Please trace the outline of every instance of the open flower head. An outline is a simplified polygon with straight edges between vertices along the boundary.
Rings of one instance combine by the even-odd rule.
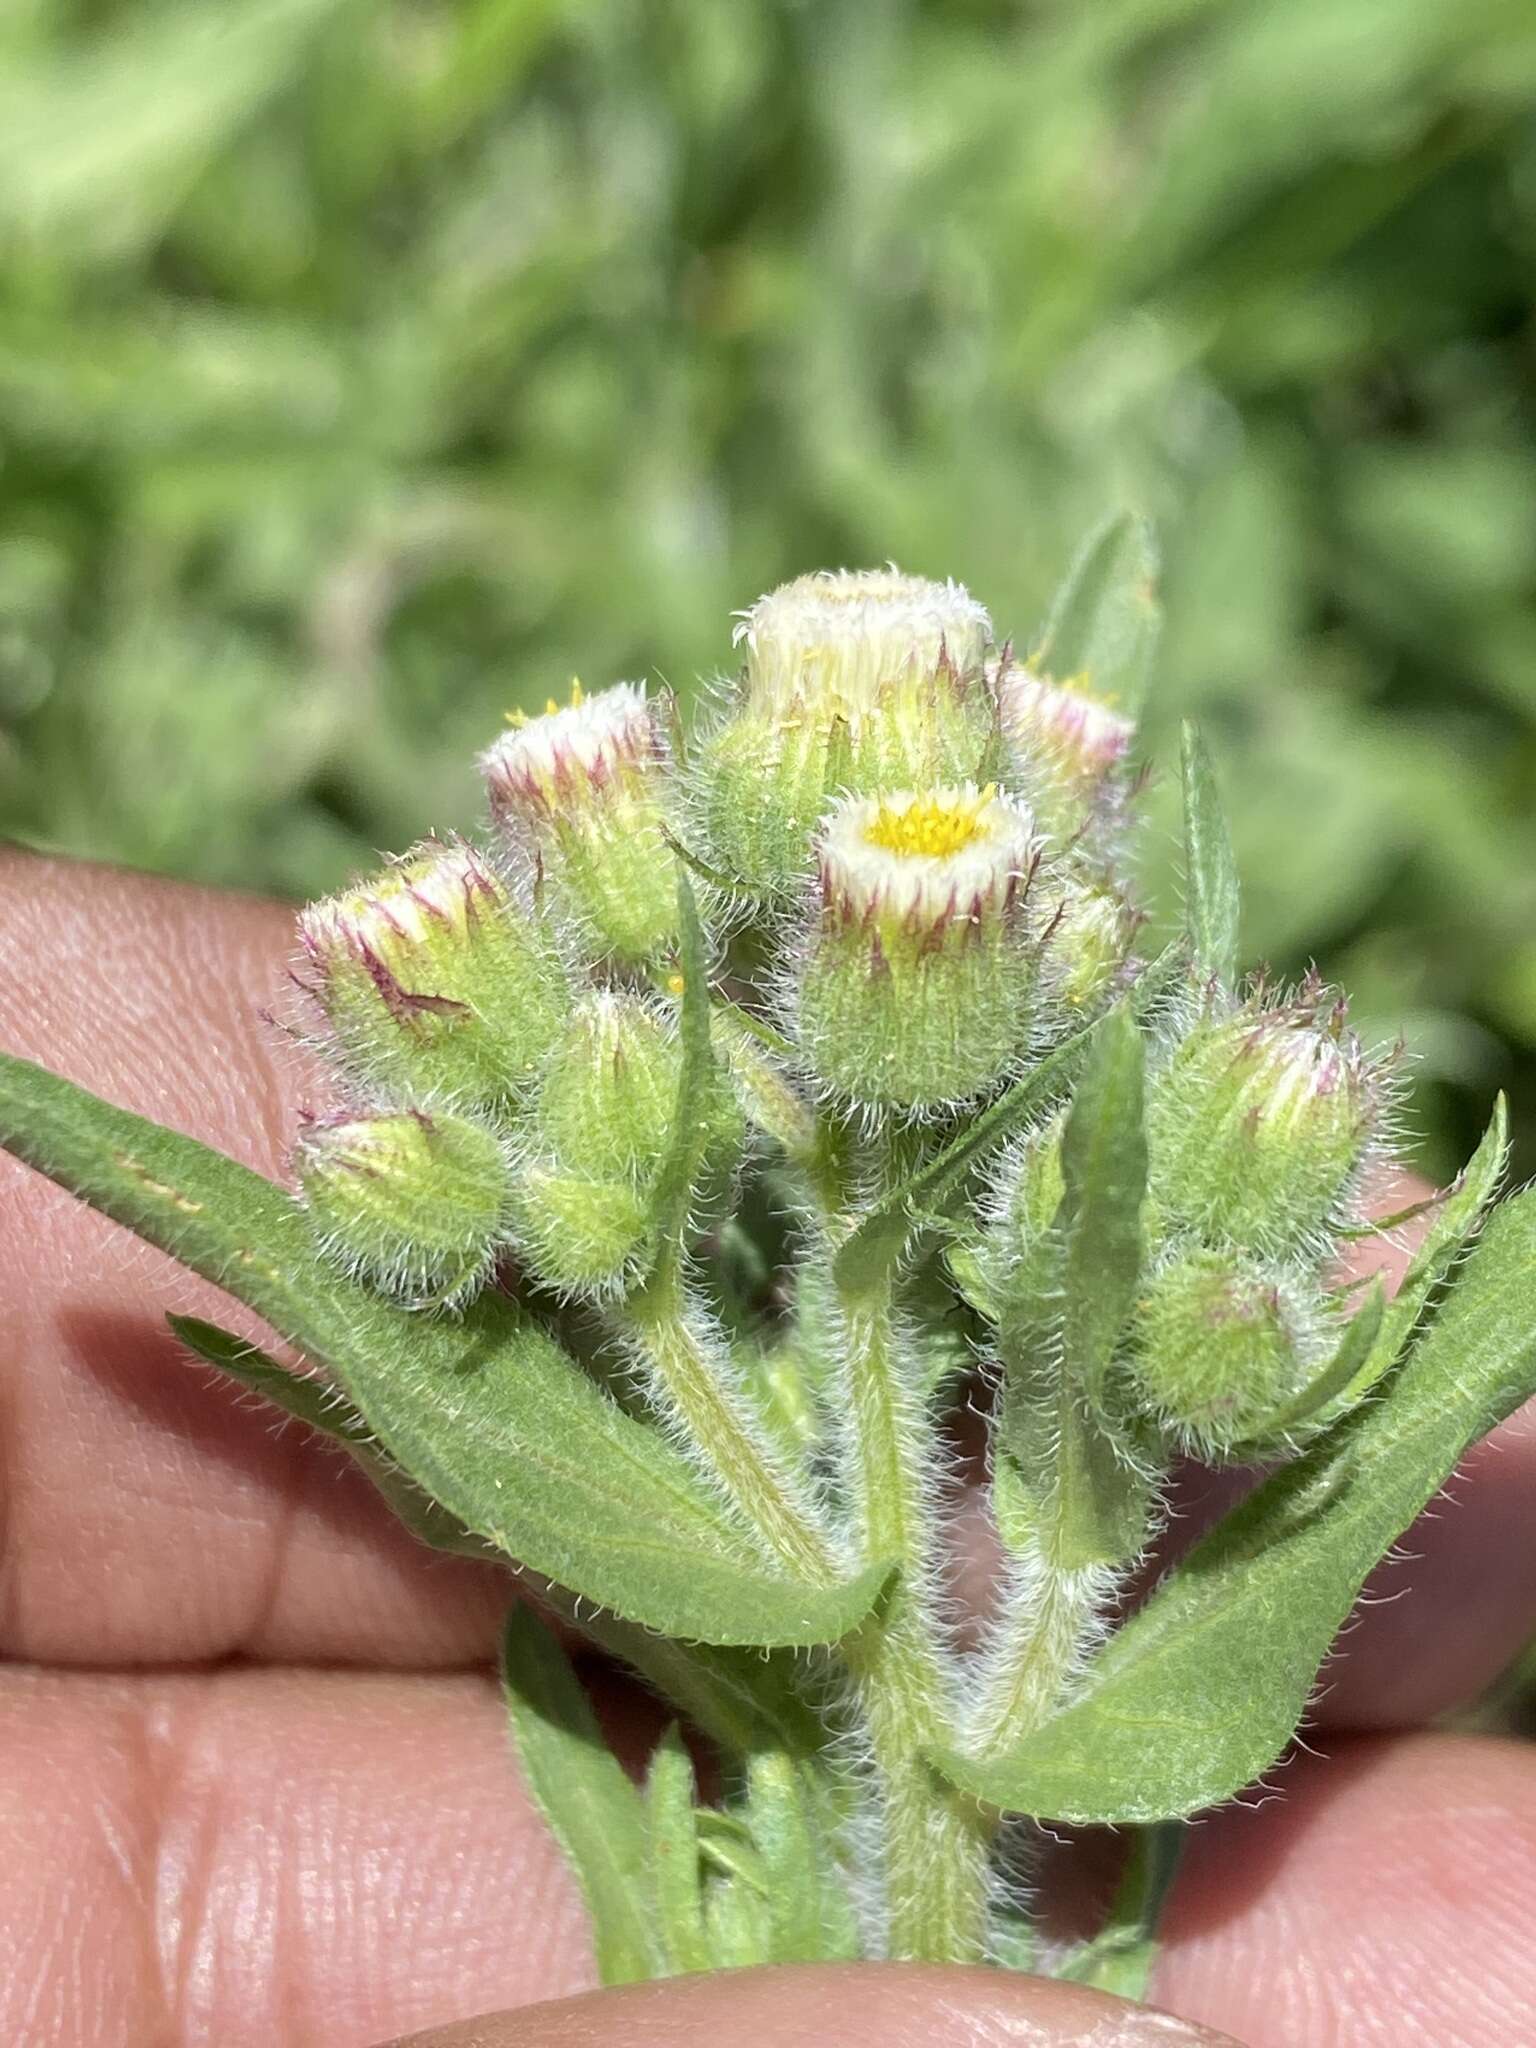
[[[844,800],[830,813],[817,840],[819,866],[814,908],[800,969],[799,1012],[802,1041],[820,1078],[840,1096],[870,1105],[922,1109],[968,1100],[1003,1073],[1028,1033],[1027,1000],[1038,953],[1023,912],[1040,851],[1028,809],[993,789],[965,785]]]
[[[323,1010],[339,1060],[356,1083],[405,1100],[485,1105],[509,1100],[523,1088],[558,1031],[568,1000],[564,973],[551,941],[475,849],[456,841],[428,841],[387,867],[369,882],[308,907],[298,922],[306,966],[301,982]]]
[[[696,810],[711,859],[750,892],[779,895],[799,885],[810,868],[812,835],[833,793],[844,789],[862,795],[956,783],[976,774],[996,739],[997,708],[983,668],[992,633],[986,611],[960,584],[928,581],[888,570],[826,572],[797,579],[762,598],[738,619],[735,638],[745,657],[740,689],[730,717],[702,742],[695,771]]]
[[[624,682],[590,696],[576,682],[569,703],[529,719],[521,714],[481,759],[493,817],[517,852],[531,857],[559,906],[593,954],[637,965],[659,954],[676,936],[676,872],[662,829],[662,800],[671,757],[660,722],[640,683]]]

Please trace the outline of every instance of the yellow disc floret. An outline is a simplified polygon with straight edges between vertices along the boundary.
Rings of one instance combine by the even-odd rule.
[[[990,783],[984,790],[957,791],[933,797],[917,797],[907,802],[883,800],[863,831],[866,843],[899,855],[944,858],[991,838],[992,826],[982,815],[996,796],[996,786]]]

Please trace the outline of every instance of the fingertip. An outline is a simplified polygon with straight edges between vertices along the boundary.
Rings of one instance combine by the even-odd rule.
[[[720,2048],[721,2043],[750,2042],[757,2048],[870,2048],[998,2048],[1002,2042],[1028,2043],[1028,2048],[1240,2048],[1228,2036],[1080,1986],[986,1969],[894,1964],[764,1968],[674,1979],[545,2003],[403,2037],[387,2048]]]

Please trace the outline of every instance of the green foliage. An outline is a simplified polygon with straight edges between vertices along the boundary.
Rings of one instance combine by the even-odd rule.
[[[1188,713],[1219,738],[1247,890],[1244,951],[1290,973],[1315,956],[1384,1034],[1408,1030],[1432,1168],[1443,1177],[1469,1149],[1489,1094],[1536,1052],[1536,615],[1531,600],[1536,413],[1525,325],[1533,64],[1526,0],[1224,0],[1024,10],[962,0],[617,0],[266,0],[229,7],[155,0],[19,0],[0,22],[0,443],[0,822],[45,844],[308,897],[432,823],[470,825],[478,805],[468,761],[509,707],[658,666],[684,691],[727,659],[719,621],[779,577],[826,560],[966,568],[971,586],[1015,619],[1036,619],[1081,529],[1108,503],[1139,503],[1164,534],[1168,632],[1154,750]],[[1166,840],[1153,842],[1154,897],[1173,904]]]
[[[1181,738],[1182,768],[1184,875],[1188,937],[1195,966],[1228,990],[1236,983],[1239,959],[1240,894],[1235,860],[1207,751],[1195,725],[1186,722]]]
[[[1463,1451],[1530,1395],[1536,1368],[1529,1302],[1536,1275],[1536,1196],[1524,1194],[1495,1211],[1454,1292],[1383,1398],[1360,1407],[1226,1517],[1100,1653],[1085,1691],[1016,1750],[975,1761],[949,1753],[942,1764],[957,1783],[992,1804],[1064,1822],[1149,1821],[1183,1816],[1229,1798],[1268,1769],[1288,1744],[1319,1664],[1372,1568],[1446,1481]]]
[[[0,1140],[15,1154],[246,1302],[335,1379],[385,1453],[453,1516],[508,1557],[631,1619],[699,1641],[806,1643],[833,1640],[859,1621],[887,1576],[879,1566],[844,1585],[811,1586],[765,1571],[745,1534],[729,1524],[679,1456],[657,1434],[629,1417],[523,1312],[504,1297],[484,1294],[460,1320],[431,1320],[395,1309],[331,1273],[317,1258],[302,1210],[269,1182],[193,1141],[108,1105],[26,1061],[0,1056]]]
[[[636,1981],[653,1975],[659,1958],[655,1931],[645,1908],[642,1887],[651,1842],[646,1805],[609,1749],[579,1681],[551,1631],[526,1605],[512,1609],[503,1632],[501,1655],[502,1685],[523,1778],[577,1876],[593,1924],[598,1968],[605,1984]]]
[[[1020,1547],[1021,1525],[1057,1568],[1068,1572],[1093,1564],[1118,1564],[1139,1552],[1145,1539],[1152,1484],[1126,1436],[1111,1375],[1119,1334],[1132,1309],[1143,1257],[1142,1218],[1147,1166],[1143,1118],[1143,1046],[1130,1005],[1122,1004],[1101,1024],[1082,1071],[1065,1126],[1061,1151],[1063,1196],[1038,1257],[1017,1264],[1014,1285],[1001,1290],[998,1342],[1004,1373],[995,1461],[997,1483],[1005,1490],[1017,1484],[1026,1506],[1004,1492],[998,1520],[1012,1548]]]

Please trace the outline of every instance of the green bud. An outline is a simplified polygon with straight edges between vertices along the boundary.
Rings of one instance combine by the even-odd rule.
[[[681,1073],[681,1051],[674,1027],[658,1006],[632,993],[595,992],[579,1002],[542,1075],[532,1120],[539,1144],[574,1172],[599,1178],[626,1178],[641,1186],[650,1183],[670,1147]],[[739,1143],[743,1122],[724,1077],[717,1074],[706,1110],[714,1150]]]
[[[998,712],[981,667],[992,636],[986,613],[958,584],[928,582],[889,570],[804,576],[767,595],[741,617],[734,638],[745,650],[744,674],[731,714],[699,747],[693,777],[696,811],[712,862],[752,893],[774,895],[793,889],[811,870],[811,838],[833,795],[958,783],[977,774],[993,739]]]
[[[1038,852],[1028,811],[993,791],[964,787],[876,799],[846,799],[833,811],[817,841],[820,863],[816,902],[800,965],[798,998],[801,1047],[821,1080],[848,1101],[881,1107],[920,1109],[963,1103],[1000,1079],[1027,1037],[1029,996],[1037,955],[1023,915]]]
[[[1056,838],[1067,839],[1078,833],[1112,793],[1134,736],[1134,723],[1109,704],[1090,695],[1076,679],[1062,683],[1030,667],[1017,665],[1006,655],[988,669],[999,704],[1003,733],[1012,746],[1040,822]]]
[[[482,758],[493,816],[514,845],[533,856],[560,909],[573,921],[593,956],[642,965],[670,947],[677,937],[676,867],[664,837],[662,800],[670,765],[665,736],[640,683],[620,683],[588,699],[577,682],[569,706],[515,724]]]
[[[301,1134],[295,1163],[312,1223],[326,1254],[375,1287],[413,1302],[455,1303],[473,1294],[486,1279],[506,1234],[510,1173],[499,1136],[479,1122],[447,1113],[401,1113],[313,1121]]]
[[[1319,1246],[1346,1208],[1369,1142],[1381,1119],[1384,1077],[1345,1025],[1343,1009],[1314,987],[1294,1006],[1203,1019],[1191,1031],[1149,1093],[1148,1130],[1152,1197],[1161,1214],[1212,1243],[1224,1242],[1276,1256]]]
[[[514,1202],[517,1242],[527,1265],[548,1284],[565,1290],[605,1292],[621,1287],[647,1235],[652,1191],[672,1145],[682,1066],[681,1048],[672,1021],[657,1004],[631,992],[592,992],[578,1003],[541,1076],[529,1119],[530,1160],[519,1178]],[[717,1069],[701,1111],[714,1164],[721,1165],[740,1143],[745,1124],[725,1074]]]
[[[1139,921],[1136,913],[1117,889],[1101,886],[1082,886],[1074,883],[1067,887],[1050,933],[1047,957],[1056,996],[1073,1012],[1089,1012],[1119,992],[1130,970],[1131,949]]]
[[[1145,1406],[1188,1448],[1210,1459],[1242,1441],[1300,1385],[1304,1319],[1298,1312],[1296,1284],[1232,1253],[1197,1248],[1173,1260],[1154,1275],[1136,1309],[1131,1374]]]
[[[370,883],[308,907],[299,919],[299,936],[314,977],[301,984],[320,1004],[342,1063],[362,1083],[426,1102],[478,1108],[504,1104],[521,1093],[558,1033],[569,1001],[565,975],[551,942],[472,847],[430,840],[392,864]]]
[[[576,1295],[602,1295],[623,1290],[647,1241],[648,1205],[642,1192],[626,1180],[607,1180],[564,1172],[554,1165],[536,1162],[519,1172],[511,1200],[517,1250],[526,1268],[550,1288]]]

